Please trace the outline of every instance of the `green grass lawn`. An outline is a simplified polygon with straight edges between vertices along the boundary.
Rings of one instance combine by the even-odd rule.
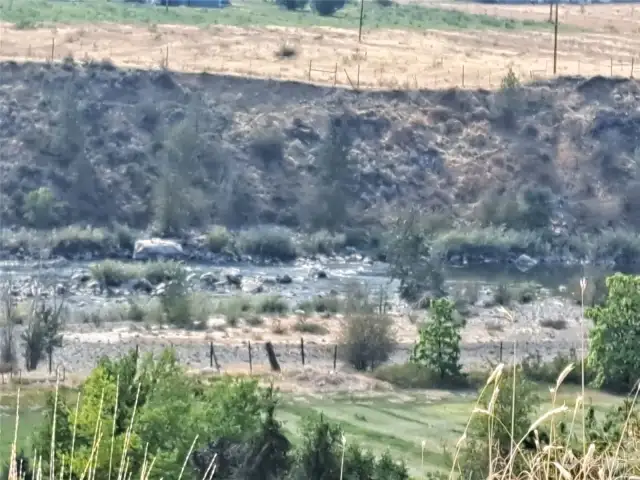
[[[236,5],[223,9],[200,9],[185,7],[171,7],[166,12],[164,7],[155,7],[100,0],[56,1],[47,0],[0,0],[0,17],[3,21],[14,23],[20,28],[29,28],[48,24],[112,22],[124,24],[184,24],[201,26],[212,25],[261,26],[327,26],[343,28],[358,28],[360,9],[359,5],[353,2],[333,16],[327,17],[320,16],[310,11],[292,12],[280,8],[273,3],[262,0],[239,0]],[[521,21],[416,5],[395,5],[391,7],[382,7],[370,0],[365,3],[365,28],[432,29],[513,29],[529,28],[546,29],[549,25],[545,22]]]
[[[447,465],[475,404],[475,394],[449,394],[442,398],[418,391],[401,396],[396,395],[370,397],[328,396],[323,398],[284,396],[278,416],[294,442],[301,419],[311,412],[323,413],[326,418],[341,425],[348,442],[357,442],[380,454],[388,448],[394,457],[404,459],[413,475],[419,476],[427,471],[439,471],[448,472]],[[44,401],[44,392],[30,389],[27,394],[21,394],[18,445],[28,451],[30,435],[43,421],[43,414],[40,408]],[[15,426],[15,395],[0,396],[0,459],[8,459]],[[613,403],[621,401],[618,397],[595,391],[588,391],[586,397],[587,404],[592,403],[600,414]],[[558,404],[566,403],[571,415],[578,389],[574,387],[563,387],[558,397]],[[540,394],[545,398],[550,399],[547,387],[541,387]],[[76,394],[69,390],[68,397],[71,404],[75,402]],[[422,441],[425,441],[424,462],[422,466]],[[549,409],[550,403],[545,403],[540,410],[545,411]]]

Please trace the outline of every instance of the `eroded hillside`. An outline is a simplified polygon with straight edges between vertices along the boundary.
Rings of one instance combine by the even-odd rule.
[[[144,229],[159,213],[179,215],[185,227],[221,223],[234,226],[265,223],[324,226],[336,223],[359,224],[378,221],[384,212],[401,205],[419,205],[426,211],[441,211],[455,218],[527,228],[543,227],[544,217],[570,231],[587,231],[613,226],[640,226],[637,206],[640,202],[640,87],[634,80],[567,78],[495,92],[483,91],[356,92],[307,85],[219,76],[118,69],[109,64],[20,64],[9,62],[0,65],[0,154],[3,222],[13,225],[88,223],[95,225],[121,223]],[[50,189],[55,200],[54,208],[38,221],[39,196],[33,193],[42,186]],[[345,203],[349,211],[337,213]]]

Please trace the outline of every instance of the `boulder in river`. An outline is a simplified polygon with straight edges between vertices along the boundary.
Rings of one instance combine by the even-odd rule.
[[[525,272],[537,265],[538,261],[527,255],[522,253],[515,261],[515,265],[520,271]]]
[[[282,275],[278,275],[276,278],[276,282],[279,284],[291,284],[293,280],[292,279],[290,275],[286,274]]]
[[[181,258],[184,254],[183,248],[178,242],[164,239],[153,238],[151,239],[141,239],[136,241],[134,248],[133,259],[156,259],[160,258],[165,259],[174,259]]]

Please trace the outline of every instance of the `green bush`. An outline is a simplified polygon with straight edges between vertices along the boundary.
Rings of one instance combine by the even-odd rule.
[[[442,380],[439,372],[433,370],[423,365],[408,362],[410,363],[385,365],[376,368],[373,373],[374,377],[382,381],[388,382],[396,387],[403,389],[421,389],[444,388],[468,388],[475,385],[476,382],[470,382],[469,379],[461,376],[449,379]]]
[[[24,206],[24,214],[30,225],[36,228],[49,228],[57,224],[59,220],[57,211],[58,205],[52,191],[46,187],[41,187],[30,192],[26,196]]]
[[[588,365],[595,375],[594,384],[599,387],[604,386],[623,391],[628,391],[634,388],[637,381],[637,375],[640,370],[640,355],[636,355],[638,342],[640,341],[640,332],[637,328],[638,318],[640,318],[640,276],[626,275],[619,273],[607,278],[606,282],[608,293],[604,305],[588,308],[584,315],[595,323],[589,334],[589,344]]]
[[[216,478],[240,478],[248,480],[331,480],[339,478],[375,480],[408,480],[406,466],[397,463],[387,454],[377,457],[352,443],[345,445],[343,431],[315,414],[302,420],[298,444],[294,450],[275,418],[279,403],[277,392],[272,388],[261,388],[257,381],[224,376],[210,382],[191,376],[179,365],[173,350],[168,349],[158,356],[146,355],[140,360],[134,350],[118,360],[102,359],[81,386],[77,411],[71,408],[65,395],[49,394],[45,411],[45,421],[33,438],[32,449],[42,456],[42,471],[49,471],[53,461],[58,472],[62,467],[69,478],[79,478],[90,465],[95,472],[95,478],[113,478],[123,476],[124,464],[130,478],[182,478],[186,480],[201,480],[211,467],[215,467]],[[24,466],[31,463],[27,457]]]
[[[293,234],[290,230],[280,227],[258,227],[240,232],[237,238],[237,247],[240,252],[250,255],[288,261],[294,260],[297,256],[297,252],[295,244],[293,240]]]
[[[342,351],[346,361],[357,370],[374,369],[388,360],[395,347],[395,333],[393,329],[393,319],[384,313],[378,312],[357,312],[346,315],[341,337]]]
[[[460,332],[462,325],[455,319],[455,304],[446,298],[432,301],[429,311],[429,318],[420,329],[419,338],[411,354],[410,362],[422,365],[439,374],[440,380],[455,379],[462,377],[462,373],[460,361],[460,347],[461,337]]]
[[[324,335],[330,332],[328,329],[322,325],[314,322],[310,322],[303,319],[298,319],[294,325],[293,330],[300,333],[305,333],[315,335]]]
[[[345,6],[346,2],[345,0],[312,0],[312,7],[317,14],[324,16],[329,16],[334,14]]]
[[[221,253],[226,251],[232,247],[233,240],[233,236],[225,226],[215,226],[207,232],[205,239],[205,246],[212,252],[217,253]]]
[[[333,314],[338,313],[341,309],[341,300],[336,296],[316,296],[308,300],[302,302],[296,307],[308,314],[315,313],[329,313]]]
[[[541,399],[536,392],[536,386],[524,378],[521,368],[517,368],[515,372],[511,369],[498,376],[487,388],[480,391],[477,405],[489,405],[489,414],[477,414],[472,417],[466,434],[467,440],[465,448],[461,450],[458,461],[463,479],[482,480],[486,479],[489,471],[490,459],[496,462],[491,471],[503,471],[503,462],[510,458],[513,441],[517,442],[526,435],[533,420],[533,415],[540,406]],[[520,471],[527,470],[523,456],[516,453],[513,468],[514,479]]]

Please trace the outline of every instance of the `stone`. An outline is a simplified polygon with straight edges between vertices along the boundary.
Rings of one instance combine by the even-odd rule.
[[[218,283],[219,280],[217,276],[212,272],[204,272],[200,277],[200,281],[206,285],[215,287],[216,283]]]
[[[144,278],[136,279],[130,281],[129,288],[134,291],[143,291],[149,294],[153,291],[153,286],[150,281]]]
[[[529,256],[525,254],[521,254],[515,261],[515,265],[520,271],[525,272],[529,270],[538,264],[538,261]]]
[[[160,258],[165,259],[176,259],[184,257],[184,252],[182,246],[176,241],[154,238],[151,239],[141,239],[136,241],[134,248],[133,259],[139,260],[152,259],[156,259]]]
[[[285,274],[281,276],[279,274],[276,278],[276,282],[279,284],[291,284],[293,280],[292,279],[288,274]]]

